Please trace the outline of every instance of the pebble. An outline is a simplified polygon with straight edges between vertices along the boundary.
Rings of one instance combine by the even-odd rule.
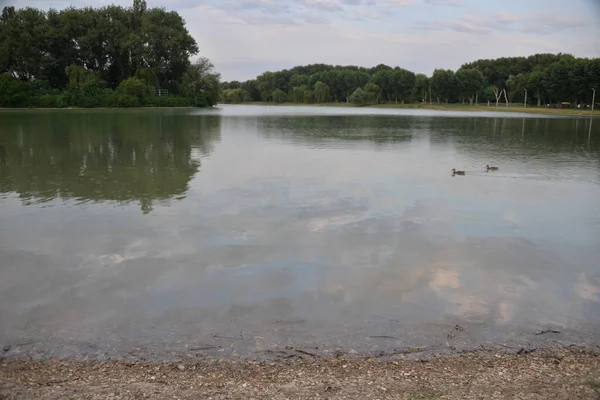
[[[7,352],[11,349],[11,345],[4,345],[3,347],[3,351],[6,352]]]
[[[185,366],[183,364],[179,364],[177,368],[181,371],[184,371],[185,370]]]

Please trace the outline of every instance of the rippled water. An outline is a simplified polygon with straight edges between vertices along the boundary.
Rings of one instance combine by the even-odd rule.
[[[366,352],[416,346],[459,349],[493,342],[515,347],[541,342],[600,344],[600,120],[514,114],[310,107],[223,106],[213,110],[2,111],[0,134],[0,344],[10,344],[9,354],[61,355],[86,354],[101,357],[141,352],[161,357],[178,351],[199,354],[255,354],[289,345],[331,351],[340,348]],[[450,176],[451,168],[466,170],[466,176]],[[500,171],[485,172],[485,164],[500,166]],[[534,334],[551,328],[562,333]]]

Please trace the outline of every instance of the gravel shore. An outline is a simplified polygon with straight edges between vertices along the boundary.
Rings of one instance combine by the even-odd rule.
[[[547,349],[517,354],[504,354],[484,350],[446,356],[433,356],[415,360],[344,356],[325,358],[304,357],[281,361],[205,360],[192,362],[133,363],[121,361],[95,361],[35,360],[11,358],[0,359],[0,399],[245,399],[486,399],[600,399],[600,353],[586,349],[568,348],[564,349]]]

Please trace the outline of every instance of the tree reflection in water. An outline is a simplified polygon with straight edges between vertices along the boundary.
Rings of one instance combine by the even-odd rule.
[[[194,115],[181,111],[146,110],[142,111],[71,111],[27,112],[9,112],[3,115],[3,128],[0,134],[0,193],[17,193],[25,204],[46,202],[59,198],[64,200],[95,201],[139,202],[142,212],[151,212],[154,202],[185,196],[190,181],[200,167],[200,158],[211,153],[213,141],[220,140],[220,115]]]

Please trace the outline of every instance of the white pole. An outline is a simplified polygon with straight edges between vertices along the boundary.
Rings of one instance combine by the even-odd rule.
[[[592,88],[593,92],[592,107],[591,111],[593,112],[594,111],[595,99],[596,89],[594,88]]]
[[[524,104],[524,108],[526,108],[527,102],[527,89],[524,89],[525,93]]]

